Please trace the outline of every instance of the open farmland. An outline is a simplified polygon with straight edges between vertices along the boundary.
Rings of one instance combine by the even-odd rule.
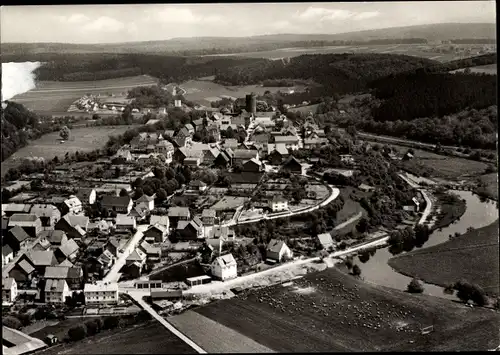
[[[283,87],[264,87],[260,85],[232,86],[225,86],[211,81],[203,80],[191,80],[178,85],[186,91],[185,98],[196,103],[210,106],[210,102],[220,99],[221,94],[238,98],[242,98],[254,91],[258,95],[262,95],[267,91],[276,92],[280,90],[284,92],[291,90],[299,91],[305,89],[305,86]]]
[[[499,294],[499,282],[500,276],[498,267],[499,261],[498,220],[490,225],[467,233],[444,243],[421,250],[416,250],[390,259],[389,265],[401,273],[411,276],[416,276],[428,283],[444,286],[462,279],[478,284],[487,292],[494,294]]]
[[[60,142],[59,132],[54,132],[47,134],[36,140],[31,142],[26,146],[17,151],[1,164],[2,175],[6,173],[8,169],[17,166],[23,158],[34,157],[41,157],[47,160],[53,159],[56,156],[63,158],[66,153],[85,152],[91,151],[104,146],[108,140],[108,136],[121,134],[135,126],[114,126],[110,127],[103,126],[99,127],[78,128],[71,130],[71,136],[69,140],[62,144]]]
[[[65,344],[53,347],[38,353],[45,355],[70,354],[192,354],[196,352],[176,336],[166,329],[158,322],[155,320],[142,325],[134,326],[121,330],[106,331],[78,342]]]
[[[462,58],[453,53],[440,53],[437,46],[424,45],[418,44],[406,44],[392,45],[363,45],[341,46],[330,46],[306,48],[297,47],[291,48],[283,48],[269,51],[249,52],[225,54],[207,55],[205,56],[234,56],[258,58],[279,59],[298,56],[308,54],[348,53],[390,53],[421,57],[442,62],[446,62]]]
[[[57,112],[66,111],[73,102],[88,93],[97,94],[108,94],[123,95],[131,88],[139,86],[156,85],[157,79],[146,75],[122,78],[94,81],[70,82],[41,81],[36,84],[36,88],[12,98],[11,101],[20,103],[32,110],[46,113],[52,111]]]
[[[334,269],[328,269],[322,272],[310,274],[294,282],[246,292],[236,298],[221,301],[199,308],[195,311],[260,343],[278,352],[386,351],[409,350],[417,351],[444,350],[485,350],[498,345],[498,323],[500,315],[485,309],[473,309],[441,299],[422,295],[405,294],[400,291],[370,285]],[[435,331],[427,335],[421,335],[420,328],[434,324]],[[473,328],[472,332],[465,331]]]
[[[185,334],[189,334],[190,339],[193,341],[208,353],[268,353],[273,352],[271,349],[244,335],[196,312],[190,311],[167,319],[180,331]]]

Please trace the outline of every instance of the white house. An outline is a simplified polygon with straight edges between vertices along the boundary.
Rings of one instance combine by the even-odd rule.
[[[125,231],[132,231],[136,229],[136,221],[135,217],[122,214],[118,214],[116,218],[116,222],[115,226],[116,230]]]
[[[5,303],[12,303],[16,300],[18,293],[17,284],[14,278],[8,277],[2,279],[2,302]]]
[[[151,212],[154,208],[154,200],[155,196],[148,196],[144,194],[140,197],[140,198],[136,200],[136,205],[145,205]]]
[[[281,262],[285,257],[290,259],[293,255],[292,251],[289,248],[284,241],[273,239],[272,238],[266,249],[266,257],[269,261],[274,262]]]
[[[109,282],[98,281],[91,284],[85,284],[84,288],[85,304],[114,304],[118,303],[118,284]]]
[[[215,259],[212,264],[211,267],[212,276],[223,281],[233,278],[237,277],[237,264],[232,254],[225,254],[227,255],[220,256]]]
[[[299,149],[299,140],[297,136],[274,136],[275,144],[284,144],[287,150],[288,149],[295,150]]]
[[[75,195],[71,195],[69,198],[64,201],[64,208],[62,209],[66,210],[66,214],[79,214],[83,213],[83,205],[81,201]]]
[[[7,244],[2,247],[2,266],[6,265],[12,261],[14,257],[14,253],[12,249],[9,245],[8,246]]]
[[[273,212],[277,212],[284,211],[288,210],[288,200],[282,196],[276,195],[269,201],[269,206]]]
[[[67,283],[65,279],[47,279],[45,287],[45,303],[64,303],[67,297],[71,296],[71,292]]]

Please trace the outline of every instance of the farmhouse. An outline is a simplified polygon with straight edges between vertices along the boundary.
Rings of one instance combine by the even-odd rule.
[[[237,149],[233,151],[234,154],[232,160],[233,158],[233,164],[239,162],[243,164],[246,161],[252,159],[256,159],[254,160],[259,161],[259,157],[258,152],[251,150],[247,150]]]
[[[211,265],[211,269],[212,277],[223,281],[237,277],[237,264],[232,254],[225,254],[227,255],[220,256],[215,259]]]
[[[227,168],[225,167],[231,166],[232,162],[232,150],[229,148],[226,149],[221,151],[217,157],[214,161],[214,165],[217,167]]]
[[[26,204],[19,204],[11,203],[9,204],[2,204],[2,215],[6,217],[10,217],[14,214],[25,214],[29,213],[31,206]]]
[[[145,253],[148,259],[152,259],[156,260],[160,259],[162,254],[161,252],[161,248],[159,247],[155,247],[150,244],[146,241],[143,241],[139,246],[139,250],[140,250]]]
[[[56,223],[58,222],[61,217],[61,213],[54,205],[48,204],[36,204],[31,207],[30,213],[35,215],[40,218],[41,224],[44,229],[49,229],[53,228]]]
[[[304,139],[304,148],[307,149],[312,149],[316,147],[318,147],[327,143],[328,143],[328,139],[320,137],[316,138],[308,138]]]
[[[146,194],[143,194],[140,198],[136,200],[136,204],[139,205],[143,204],[143,205],[147,207],[149,211],[153,210],[154,208],[154,203],[155,195],[151,196],[147,196]]]
[[[96,199],[96,190],[93,188],[79,188],[77,193],[76,195],[79,199],[84,205],[92,205],[95,203]]]
[[[2,266],[9,264],[13,259],[14,257],[14,252],[10,246],[8,245],[3,245],[2,250]]]
[[[39,236],[41,241],[42,240],[47,240],[50,244],[52,246],[58,247],[68,242],[68,238],[65,232],[60,230],[51,230],[49,231],[42,231]]]
[[[17,226],[22,228],[30,237],[35,238],[42,229],[42,224],[40,218],[33,214],[22,214],[16,213],[11,216],[9,220],[8,227],[12,228]]]
[[[116,218],[116,220],[115,227],[117,231],[132,231],[136,229],[136,220],[133,216],[129,216],[124,214],[118,214]]]
[[[242,172],[259,172],[263,170],[263,168],[262,163],[257,159],[253,158],[249,160],[244,162],[242,165]]]
[[[70,239],[65,243],[60,246],[55,250],[54,254],[59,264],[65,260],[69,260],[70,262],[74,261],[77,255],[79,248],[74,239]]]
[[[160,224],[168,229],[169,229],[169,218],[168,216],[164,216],[152,215],[150,217],[150,225]]]
[[[230,138],[232,139],[225,139],[223,144],[224,148],[230,148],[234,150],[238,147],[239,144],[237,139],[234,139]]]
[[[100,281],[90,284],[85,284],[84,288],[85,302],[87,304],[99,304],[103,305],[110,304],[114,304],[118,303],[118,283],[113,283]]]
[[[269,202],[269,206],[272,211],[272,212],[276,212],[287,211],[288,209],[288,200],[282,196],[280,195],[274,195],[272,199]]]
[[[121,148],[117,152],[111,159],[112,164],[124,164],[133,160],[132,154],[131,154],[130,150]]]
[[[88,226],[88,217],[83,216],[69,215],[65,215],[55,224],[55,229],[63,231],[67,234],[68,238],[75,239],[80,239],[86,235],[86,230]]]
[[[201,219],[204,226],[212,226],[215,224],[216,212],[215,210],[211,209],[204,209],[202,212]]]
[[[267,149],[267,159],[271,165],[278,165],[282,164],[283,160],[289,156],[289,152],[287,148],[286,148],[284,144],[268,144]]]
[[[32,263],[29,259],[23,259],[19,260],[7,271],[8,277],[14,278],[18,284],[22,283],[26,283],[26,282],[31,280],[35,274],[35,269]]]
[[[292,252],[289,248],[284,241],[278,240],[273,238],[269,243],[266,249],[266,257],[268,261],[273,262],[281,262],[284,258],[287,259],[293,256]]]

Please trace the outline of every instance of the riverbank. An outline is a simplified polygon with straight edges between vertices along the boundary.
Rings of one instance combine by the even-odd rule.
[[[498,295],[500,290],[499,280],[500,276],[498,267],[500,263],[499,256],[498,227],[500,222],[496,221],[488,226],[468,232],[443,243],[421,250],[416,250],[390,259],[388,264],[398,272],[409,277],[418,277],[427,283],[445,287],[461,279],[478,284],[490,295]]]
[[[439,212],[437,219],[432,229],[433,231],[438,229],[447,227],[461,218],[467,209],[465,200],[460,198],[452,192],[446,193],[434,193],[434,197],[438,200]]]

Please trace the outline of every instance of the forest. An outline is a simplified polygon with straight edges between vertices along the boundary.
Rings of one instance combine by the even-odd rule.
[[[286,79],[311,79],[322,85],[322,90],[317,95],[326,96],[336,93],[343,94],[366,90],[370,81],[390,75],[417,69],[435,64],[436,62],[426,59],[402,55],[386,54],[345,54],[304,55],[292,58],[288,64],[282,61],[261,60],[231,67],[217,73],[216,81],[222,84],[239,85],[246,85],[259,83],[267,80]]]
[[[464,74],[460,73],[452,74],[439,73],[435,74],[410,74],[391,76],[372,82],[370,86],[374,91],[375,97],[382,100],[382,104],[371,111],[375,121],[407,121],[423,117],[440,117],[461,111],[465,109],[482,109],[496,104],[497,97],[496,90],[496,76],[480,74]]]
[[[234,66],[259,61],[261,59],[245,58],[219,58],[187,57],[167,55],[139,54],[112,54],[108,53],[94,54],[71,54],[44,53],[29,55],[29,60],[41,61],[45,63],[35,71],[38,81],[86,81],[99,80],[138,75],[148,75],[159,78],[161,82],[183,81],[216,74],[217,70],[222,70]],[[22,61],[21,56],[14,56],[8,60]],[[3,62],[9,58],[3,57]]]
[[[36,139],[46,133],[59,129],[59,126],[54,126],[47,118],[38,116],[37,114],[28,110],[22,105],[14,102],[6,101],[7,106],[3,109],[1,129],[2,134],[1,143],[1,161],[3,161],[19,149],[27,145],[29,139]]]

